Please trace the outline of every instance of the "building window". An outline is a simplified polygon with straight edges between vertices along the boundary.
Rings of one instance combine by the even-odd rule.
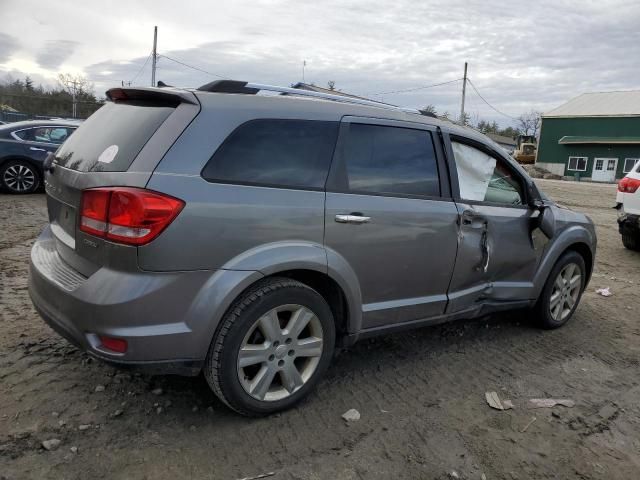
[[[568,170],[575,171],[586,171],[587,167],[587,157],[569,157],[568,166]]]
[[[626,158],[624,163],[623,172],[624,173],[628,173],[632,171],[636,165],[640,162],[640,158]]]

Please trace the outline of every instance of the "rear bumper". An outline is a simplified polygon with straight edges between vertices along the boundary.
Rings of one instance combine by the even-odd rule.
[[[57,253],[55,240],[48,226],[35,243],[31,252],[29,276],[29,291],[33,304],[46,323],[67,340],[93,356],[115,364],[137,367],[155,373],[175,373],[193,375],[200,371],[218,322],[225,310],[233,285],[250,276],[252,272],[219,272],[205,271],[169,272],[117,271],[104,266],[86,278],[66,264]],[[126,352],[121,354],[105,349],[98,340],[100,335],[126,339],[128,346]]]

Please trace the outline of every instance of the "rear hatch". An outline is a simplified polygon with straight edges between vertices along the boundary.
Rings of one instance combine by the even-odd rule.
[[[196,98],[191,92],[171,89],[138,88],[134,89],[112,89],[107,92],[109,101],[81,125],[74,134],[56,151],[51,167],[45,174],[48,214],[58,253],[68,263],[87,277],[104,265],[122,269],[136,269],[136,247],[115,244],[80,231],[78,219],[82,193],[85,189],[110,186],[137,187],[143,188],[161,159],[201,109]]]

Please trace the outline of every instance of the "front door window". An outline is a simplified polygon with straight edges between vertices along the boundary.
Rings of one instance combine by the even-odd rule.
[[[460,197],[464,200],[485,202],[512,205],[523,205],[524,199],[522,185],[502,159],[495,157],[468,145],[456,142],[452,142],[460,190]]]

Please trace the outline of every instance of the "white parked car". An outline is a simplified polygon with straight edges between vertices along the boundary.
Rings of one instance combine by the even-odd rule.
[[[616,199],[617,203],[616,207],[620,213],[618,218],[619,230],[622,236],[623,245],[630,250],[640,251],[640,162],[637,162],[633,169],[618,183],[618,190]]]

